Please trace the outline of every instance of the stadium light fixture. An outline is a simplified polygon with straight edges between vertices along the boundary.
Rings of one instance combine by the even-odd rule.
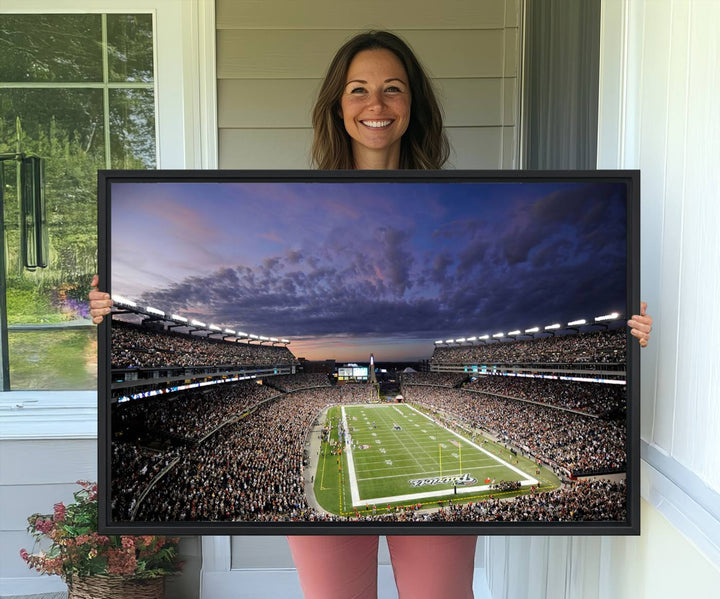
[[[488,340],[490,335],[486,334],[485,335],[479,336],[478,339],[481,340]]]
[[[468,343],[469,342],[475,342],[477,339],[477,337],[474,336],[472,337],[467,338]]]
[[[206,323],[196,320],[193,319],[190,324],[197,327],[203,327],[203,328],[207,326]]]
[[[255,334],[249,334],[249,336],[252,340],[253,339],[259,340],[259,336]]]
[[[500,332],[493,335],[493,338],[501,338],[505,336],[506,335],[502,332]]]
[[[520,330],[516,330],[508,333],[508,336],[514,336],[522,334]]]
[[[279,341],[278,338],[273,338],[275,337],[271,338],[270,337],[270,341],[274,343]]]
[[[539,332],[539,327],[536,326],[525,330],[524,332],[530,334],[534,333]]]
[[[459,338],[454,341],[457,343],[463,343],[467,340],[464,338]]]
[[[259,336],[259,340],[264,341],[269,341],[269,338],[265,336]]]
[[[452,339],[448,339],[444,342],[448,343],[452,343],[455,341]]]
[[[210,324],[208,328],[212,330],[219,331],[221,331],[221,328],[216,325],[212,324]]]
[[[180,322],[187,323],[188,321],[188,319],[184,317],[178,315],[172,314],[171,317],[172,319]]]
[[[224,332],[229,334],[231,335],[235,335],[236,333],[236,331],[231,329],[226,328],[225,330],[224,328]]]
[[[545,330],[557,330],[561,328],[561,325],[558,323],[554,323],[556,324],[549,325],[544,327]]]
[[[137,303],[124,297],[120,295],[113,295],[113,301],[115,304],[119,304],[132,307],[137,307]]]
[[[580,319],[578,320],[572,321],[568,323],[568,326],[578,326],[587,324],[587,321],[584,319]]]
[[[614,312],[611,314],[605,315],[597,317],[594,318],[596,322],[600,321],[613,320],[618,318],[620,313]]]
[[[248,333],[247,333],[240,331],[239,333],[238,331],[238,336],[241,337],[247,337],[249,336]]]
[[[443,344],[443,341],[441,340],[436,340],[435,343],[436,345]]]
[[[290,342],[290,340],[286,339],[281,339],[281,342],[287,344],[291,343]]]
[[[148,313],[155,314],[161,316],[165,316],[165,312],[160,310],[149,306],[145,308]]]

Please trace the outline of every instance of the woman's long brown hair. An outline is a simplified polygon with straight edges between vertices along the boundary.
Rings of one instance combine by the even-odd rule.
[[[354,163],[350,138],[345,129],[340,109],[340,101],[346,82],[348,68],[355,55],[364,50],[383,49],[393,52],[402,63],[408,76],[411,95],[411,113],[407,130],[401,139],[400,169],[440,169],[449,157],[449,146],[442,124],[442,112],[438,103],[430,80],[409,46],[396,35],[386,31],[370,31],[355,36],[343,45],[334,56],[321,87],[312,115],[314,134],[312,149],[312,160],[315,167],[323,170],[354,169]]]

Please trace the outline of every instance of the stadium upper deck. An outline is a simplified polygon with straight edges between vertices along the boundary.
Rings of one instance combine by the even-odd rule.
[[[450,346],[435,347],[430,363],[433,372],[483,372],[487,371],[510,372],[542,372],[595,374],[611,378],[625,378],[626,334],[625,329],[615,329],[557,336],[479,344],[462,344]]]

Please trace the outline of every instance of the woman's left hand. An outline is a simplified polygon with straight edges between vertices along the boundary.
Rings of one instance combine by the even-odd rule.
[[[646,347],[648,343],[650,333],[652,329],[652,325],[653,321],[652,317],[646,314],[647,305],[646,302],[641,302],[641,309],[639,315],[633,315],[627,323],[631,330],[631,334],[638,339],[641,347]]]

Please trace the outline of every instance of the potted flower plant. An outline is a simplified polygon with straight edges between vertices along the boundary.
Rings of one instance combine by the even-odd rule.
[[[55,504],[53,515],[32,514],[28,519],[28,532],[36,539],[32,554],[23,548],[19,553],[29,566],[42,574],[59,575],[68,585],[68,599],[112,598],[127,599],[159,599],[163,597],[165,576],[181,571],[182,564],[178,560],[178,539],[159,536],[105,536],[97,533],[97,484],[78,480],[81,489],[74,493],[75,502],[68,505]]]

